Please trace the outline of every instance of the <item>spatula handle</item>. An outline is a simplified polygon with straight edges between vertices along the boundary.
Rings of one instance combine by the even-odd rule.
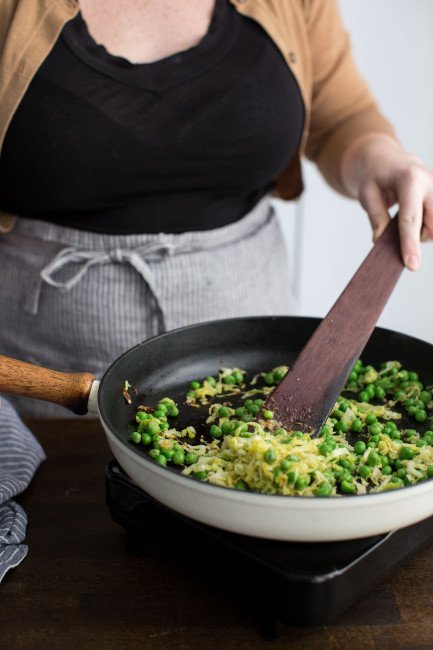
[[[92,384],[95,378],[91,373],[65,373],[52,370],[4,356],[0,355],[0,393],[4,393],[17,396],[28,397],[53,402],[66,408],[77,414],[86,414],[88,401]]]
[[[290,370],[266,401],[264,408],[272,410],[276,419],[289,428],[317,431],[326,419],[336,400],[352,367],[364,348],[387,301],[404,268],[401,256],[397,216],[387,227],[336,302],[303,349]]]

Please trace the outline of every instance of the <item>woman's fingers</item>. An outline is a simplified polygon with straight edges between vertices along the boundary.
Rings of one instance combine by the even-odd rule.
[[[399,205],[399,228],[402,256],[406,267],[410,270],[414,271],[419,267],[421,259],[420,241],[423,222],[424,201],[425,195],[423,179],[417,174],[417,171],[408,170],[402,177],[397,186],[398,199]]]
[[[360,190],[359,199],[363,207],[367,212],[373,231],[373,240],[375,243],[389,223],[390,219],[385,200],[379,187],[374,181],[370,181]]]

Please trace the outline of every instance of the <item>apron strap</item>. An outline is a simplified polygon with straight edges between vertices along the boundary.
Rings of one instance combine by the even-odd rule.
[[[44,282],[61,291],[69,291],[77,285],[92,266],[111,263],[130,264],[143,279],[151,292],[158,311],[158,320],[160,333],[166,330],[165,314],[157,290],[153,275],[147,260],[158,260],[164,255],[169,255],[173,253],[175,247],[171,242],[164,243],[154,243],[142,246],[135,249],[123,249],[119,247],[106,251],[78,250],[73,247],[67,247],[59,251],[55,256],[41,271],[36,284],[29,294],[25,306],[25,310],[35,315],[38,311],[40,293]],[[76,265],[76,271],[67,280],[61,281],[56,279],[56,274],[69,265]]]

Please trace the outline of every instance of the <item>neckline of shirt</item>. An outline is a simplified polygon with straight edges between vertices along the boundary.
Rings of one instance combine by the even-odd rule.
[[[240,17],[228,0],[216,0],[213,15],[207,32],[197,45],[164,58],[150,63],[132,63],[126,58],[109,53],[103,45],[96,43],[90,34],[86,24],[80,13],[65,24],[61,35],[71,51],[86,64],[101,73],[123,83],[156,93],[171,89],[204,73],[217,64],[229,54],[237,39]]]

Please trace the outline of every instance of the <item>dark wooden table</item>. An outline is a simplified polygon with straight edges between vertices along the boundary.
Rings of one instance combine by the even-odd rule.
[[[105,649],[222,648],[226,649],[249,648],[344,649],[433,648],[433,544],[416,553],[331,625],[312,628],[285,628],[277,641],[269,642],[262,637],[262,621],[244,605],[241,588],[236,585],[236,575],[224,576],[224,570],[214,561],[212,571],[203,567],[203,573],[189,570],[187,561],[178,555],[175,533],[170,554],[150,538],[146,554],[138,556],[127,555],[123,530],[113,522],[105,503],[104,468],[112,457],[99,422],[83,419],[58,421],[31,421],[29,425],[46,450],[48,460],[42,465],[28,490],[17,499],[26,510],[29,520],[27,541],[31,550],[22,564],[9,572],[0,588],[0,647],[11,650],[88,648],[94,650]],[[235,591],[236,597],[226,598],[214,589],[215,580],[227,580],[227,590]]]

